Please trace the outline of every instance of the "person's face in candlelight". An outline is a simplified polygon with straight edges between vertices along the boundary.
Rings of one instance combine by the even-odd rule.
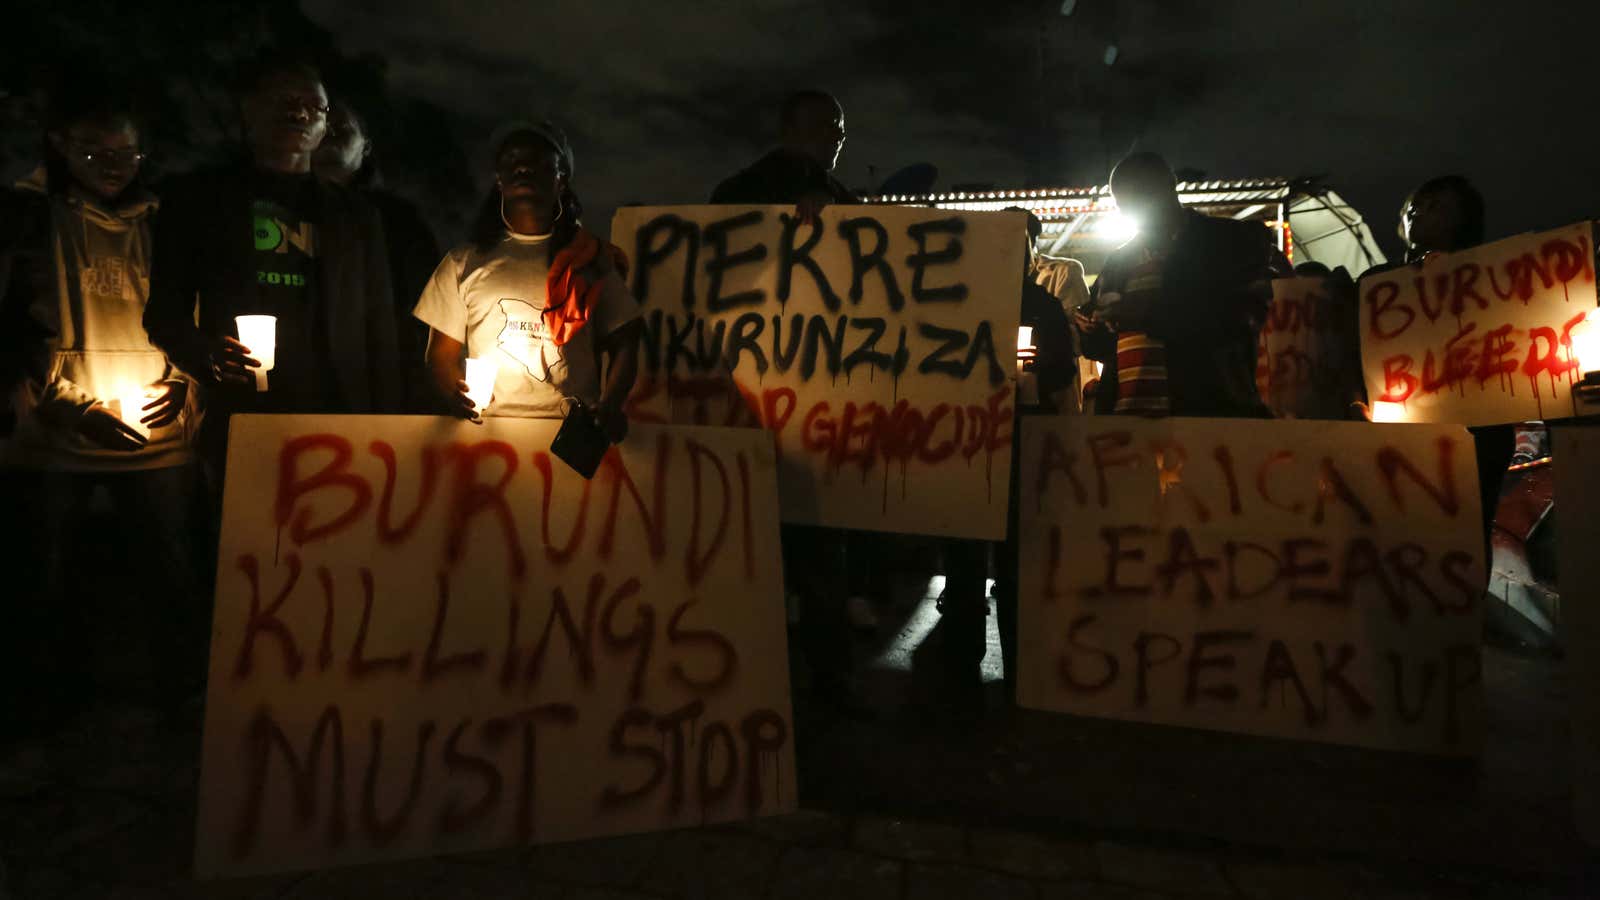
[[[313,72],[289,65],[262,73],[252,91],[244,98],[242,106],[246,136],[257,162],[270,169],[293,173],[309,172],[313,153],[321,143],[327,131],[329,107],[327,94],[320,80]]]
[[[139,133],[133,124],[124,117],[97,121],[91,119],[75,122],[61,132],[52,132],[49,136],[53,148],[66,161],[67,171],[75,187],[100,200],[110,202],[119,198],[137,176],[143,157],[139,149]]]
[[[560,155],[555,147],[538,135],[528,132],[519,132],[507,138],[500,149],[495,163],[497,182],[506,206],[519,205],[535,211],[542,218],[547,215],[553,220],[557,203],[566,185],[566,174],[562,170]]]
[[[314,154],[313,167],[319,177],[341,184],[347,184],[365,163],[371,151],[371,144],[360,121],[346,103],[334,103],[328,117],[326,134]]]

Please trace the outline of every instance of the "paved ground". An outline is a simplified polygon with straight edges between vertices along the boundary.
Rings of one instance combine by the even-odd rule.
[[[129,700],[138,663],[109,614],[101,658],[101,702],[50,736],[0,748],[0,900],[67,898],[562,898],[986,898],[1249,898],[1600,897],[1594,856],[1581,847],[1570,824],[1563,687],[1556,661],[1492,649],[1485,660],[1491,730],[1479,765],[996,709],[977,727],[961,732],[929,726],[910,711],[917,646],[937,622],[925,584],[902,585],[880,632],[861,649],[876,661],[864,686],[881,715],[866,722],[838,720],[799,704],[797,731],[804,814],[754,823],[288,877],[199,884],[188,881],[199,712],[166,721]]]

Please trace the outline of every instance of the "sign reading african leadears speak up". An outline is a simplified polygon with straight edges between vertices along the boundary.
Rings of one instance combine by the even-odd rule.
[[[1023,706],[1093,716],[1370,747],[1447,754],[1473,754],[1481,741],[1483,709],[1479,645],[1485,572],[1472,439],[1458,426],[1238,420],[1029,417],[1023,426],[1018,700]]]
[[[489,418],[484,426],[428,417],[238,416],[232,422],[204,736],[196,847],[196,873],[209,876],[299,869],[684,826],[792,810],[797,802],[780,577],[774,460],[770,436],[755,430],[639,426],[587,482],[547,452],[559,422]]]
[[[760,425],[775,433],[780,462],[781,511],[785,521],[895,532],[1000,539],[1005,532],[1018,326],[1026,236],[1024,215],[868,206],[828,206],[815,224],[799,221],[793,207],[706,206],[621,209],[613,224],[613,240],[631,257],[631,287],[646,309],[642,377],[629,409],[637,420]]]
[[[1394,415],[1376,411],[1382,419],[1479,425],[1568,417],[1582,411],[1571,389],[1586,371],[1600,368],[1600,323],[1589,323],[1597,304],[1591,222],[1585,222],[1552,231],[1515,237],[1456,253],[1434,255],[1418,265],[1404,266],[1360,279],[1362,356],[1369,401],[1397,405]]]

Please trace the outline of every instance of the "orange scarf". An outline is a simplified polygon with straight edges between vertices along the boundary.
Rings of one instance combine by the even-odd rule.
[[[607,269],[599,255],[604,250],[609,256],[610,263],[623,278],[627,276],[628,260],[620,248],[600,240],[590,231],[580,228],[572,241],[554,257],[547,281],[547,307],[543,313],[550,338],[557,347],[567,344],[587,323],[600,296]]]

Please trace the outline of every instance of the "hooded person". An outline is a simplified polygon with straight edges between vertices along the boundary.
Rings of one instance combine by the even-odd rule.
[[[10,380],[18,422],[0,457],[21,521],[13,523],[14,546],[26,553],[16,597],[30,622],[9,621],[11,633],[29,636],[28,645],[4,656],[30,673],[24,684],[56,684],[68,692],[87,675],[80,669],[57,672],[58,678],[40,676],[81,655],[68,652],[74,628],[68,613],[85,605],[69,599],[75,535],[96,491],[105,491],[124,527],[121,544],[147,565],[129,587],[150,610],[158,672],[165,701],[177,701],[198,683],[204,654],[203,613],[191,545],[192,439],[198,415],[194,385],[148,338],[140,321],[147,303],[155,198],[141,182],[140,132],[128,106],[103,85],[70,87],[58,97],[46,133],[45,164],[7,196],[5,250],[8,260],[3,308],[10,340],[21,341],[8,365],[21,365]],[[32,689],[17,707],[68,709],[73,698]]]
[[[639,307],[624,283],[626,257],[581,225],[581,204],[572,186],[575,159],[565,134],[552,123],[517,120],[497,128],[490,145],[496,182],[482,202],[468,242],[447,252],[415,305],[414,316],[429,328],[427,358],[434,385],[453,413],[473,420],[482,415],[561,419],[574,409],[584,409],[613,442],[623,439],[627,424],[623,410],[638,369]],[[465,374],[465,360],[490,360],[495,374],[491,396],[481,406],[473,399]]]

